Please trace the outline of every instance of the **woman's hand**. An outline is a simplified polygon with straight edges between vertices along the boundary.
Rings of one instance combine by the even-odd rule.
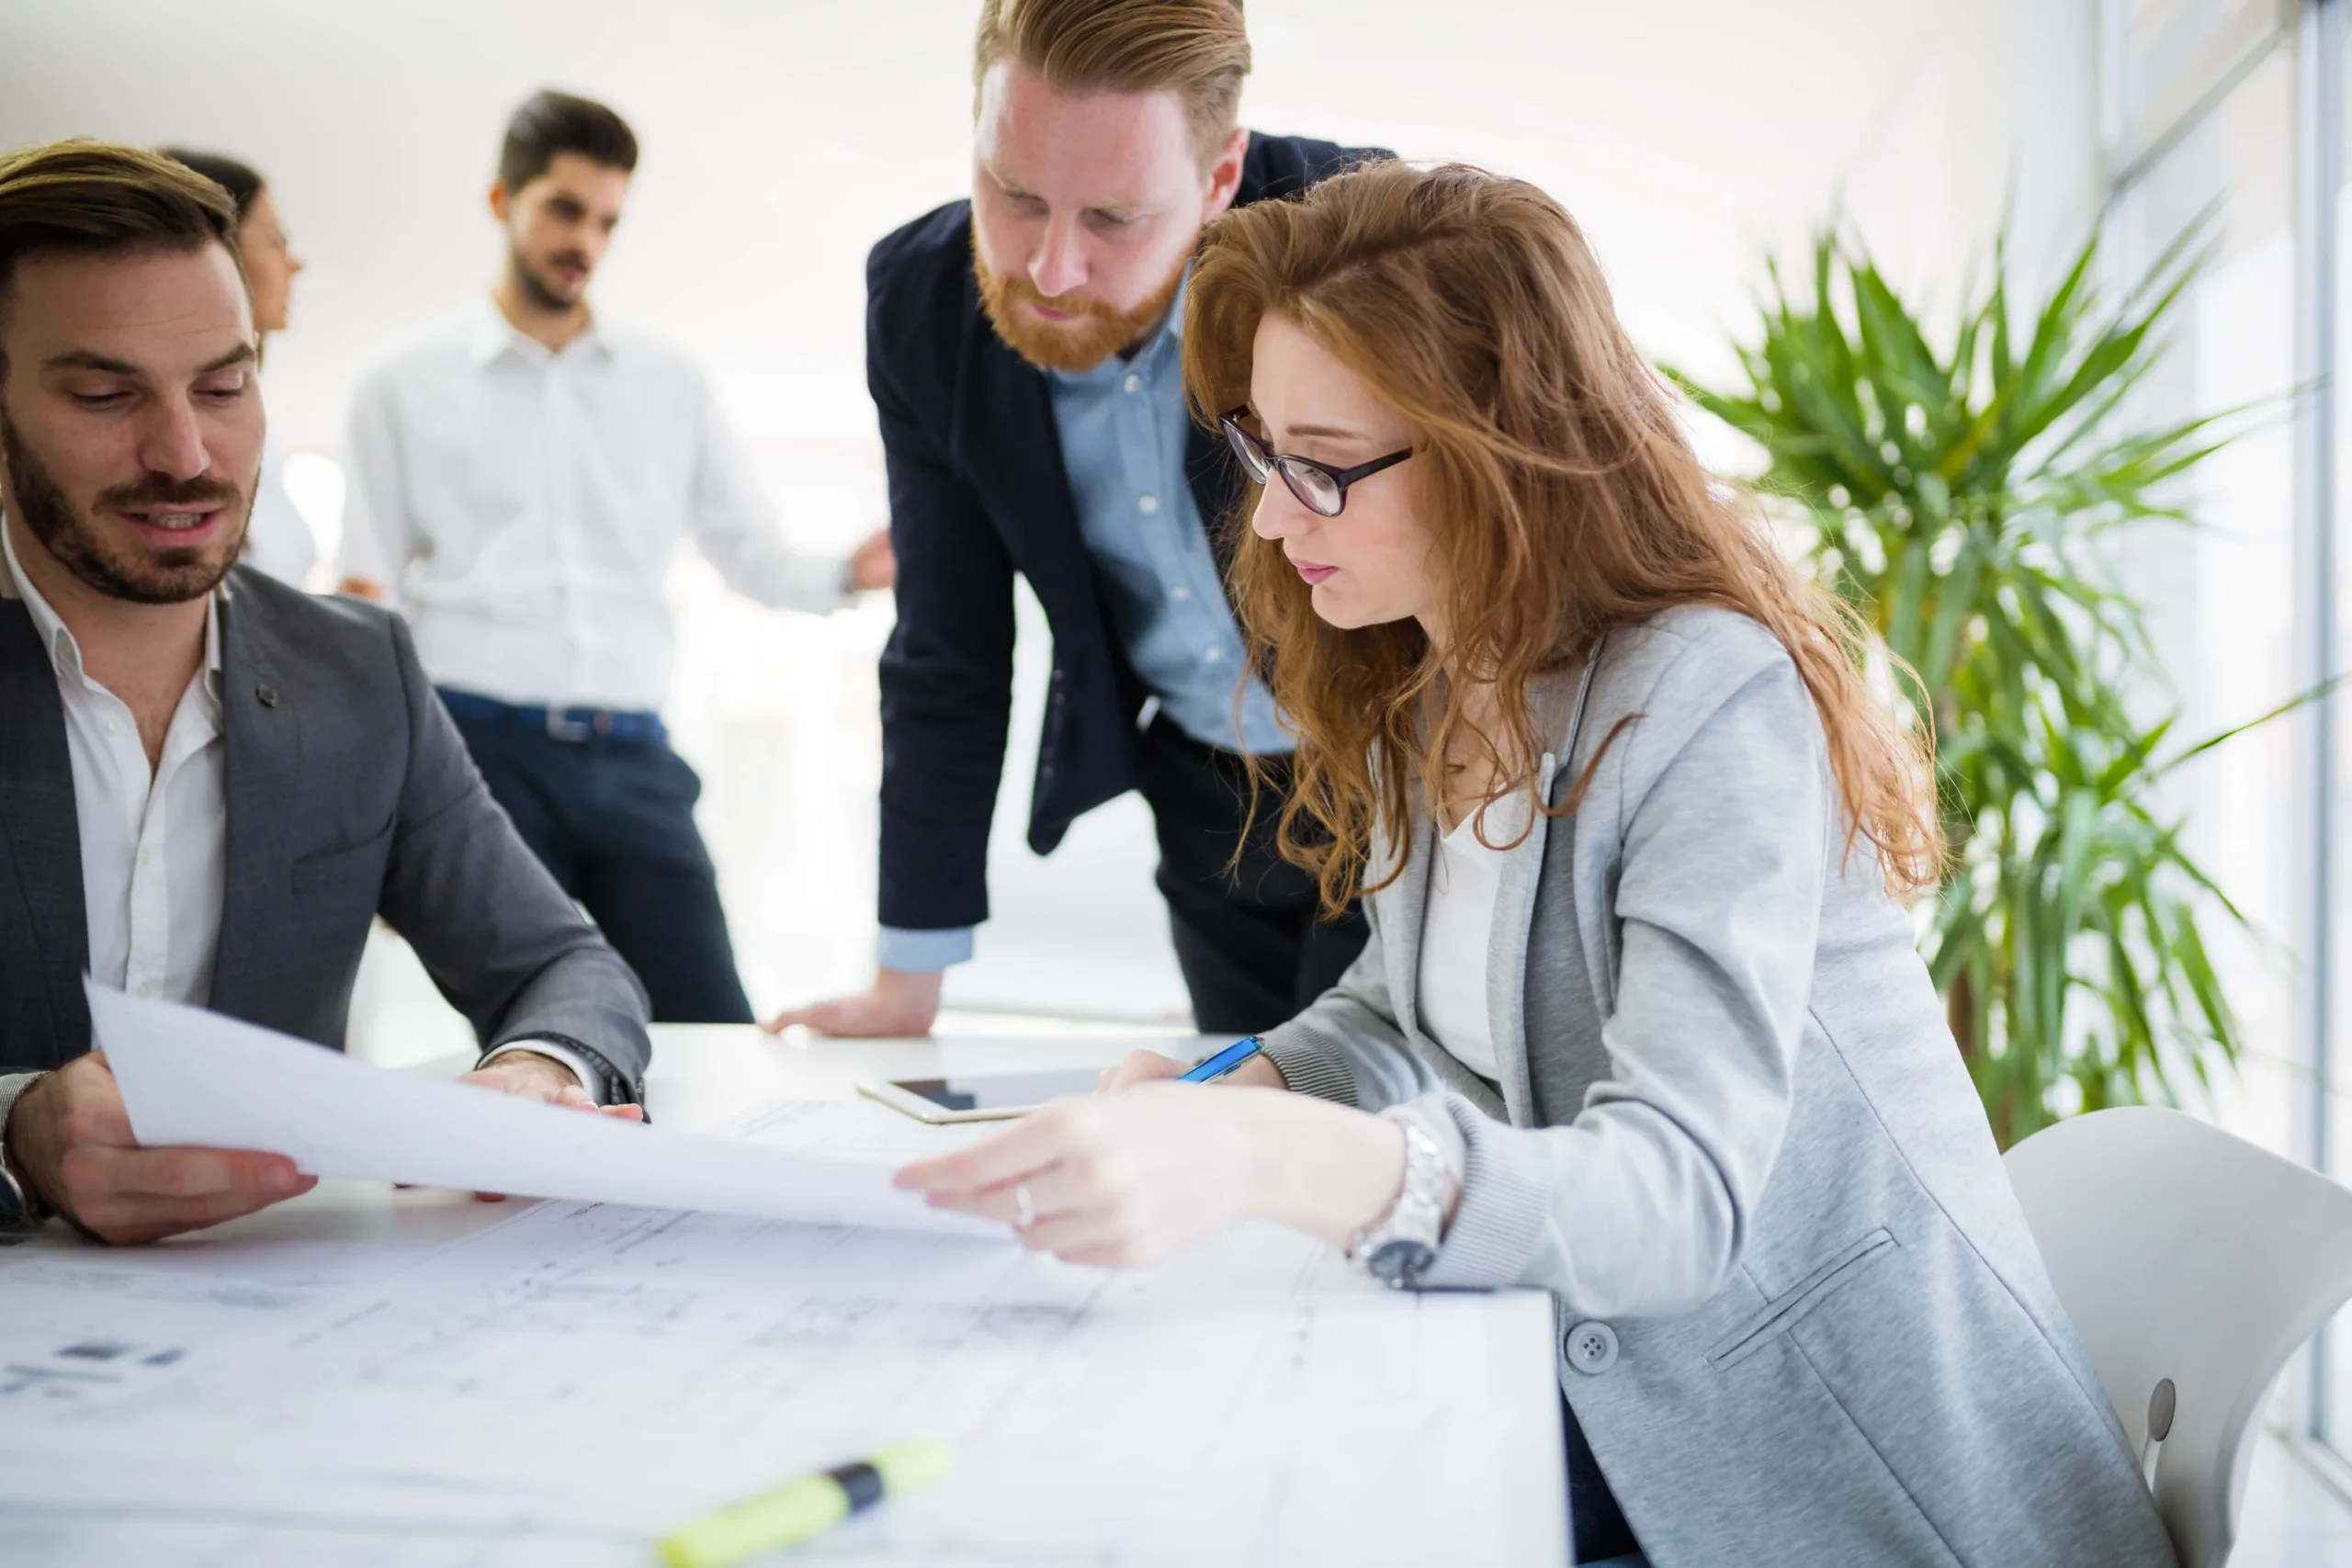
[[[933,1204],[1013,1224],[1023,1246],[1074,1262],[1119,1267],[1148,1267],[1245,1217],[1268,1217],[1339,1245],[1385,1210],[1402,1183],[1402,1134],[1393,1122],[1353,1110],[1295,1095],[1247,1089],[1212,1093],[1204,1086],[1146,1082],[1121,1093],[1060,1100],[1038,1109],[1000,1135],[957,1152],[908,1166],[895,1179],[899,1186],[923,1191]]]
[[[1192,1065],[1150,1051],[1138,1049],[1129,1053],[1121,1062],[1102,1071],[1098,1081],[1097,1092],[1112,1092],[1146,1083],[1180,1077]],[[1288,1085],[1270,1058],[1261,1053],[1214,1082],[1227,1087],[1260,1087],[1286,1090]]]
[[[1177,1078],[1189,1068],[1188,1064],[1148,1050],[1138,1049],[1130,1052],[1118,1063],[1102,1070],[1098,1079],[1097,1092],[1111,1092],[1132,1088],[1146,1083]]]

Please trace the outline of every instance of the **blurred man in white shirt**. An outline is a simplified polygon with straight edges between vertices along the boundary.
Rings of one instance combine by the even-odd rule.
[[[669,747],[658,710],[667,692],[673,633],[663,579],[680,540],[689,537],[736,590],[768,605],[824,612],[893,580],[887,536],[875,535],[846,561],[789,551],[697,368],[673,351],[594,315],[586,289],[621,218],[639,150],[632,131],[609,107],[569,95],[542,91],[513,115],[488,203],[510,246],[490,296],[435,325],[370,368],[356,389],[347,445],[351,476],[345,547],[345,591],[396,601],[413,621],[418,651],[496,796],[526,840],[643,979],[659,1021],[750,1021],[708,856],[691,817],[700,781]]]

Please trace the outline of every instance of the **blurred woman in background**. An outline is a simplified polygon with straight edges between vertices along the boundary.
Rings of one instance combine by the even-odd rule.
[[[292,283],[305,265],[293,254],[272,193],[258,171],[239,160],[217,153],[167,146],[163,153],[220,185],[232,199],[239,217],[238,245],[250,287],[254,324],[266,359],[267,339],[288,325]],[[267,443],[243,549],[244,562],[296,587],[306,587],[320,557],[315,536],[288,493],[284,482],[284,456],[274,437]]]

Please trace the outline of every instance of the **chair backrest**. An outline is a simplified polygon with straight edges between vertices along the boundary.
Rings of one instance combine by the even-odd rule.
[[[2010,1149],[2005,1163],[2057,1293],[2090,1356],[2135,1450],[2148,1460],[2152,1490],[2185,1568],[2222,1568],[2234,1538],[2262,1406],[2286,1361],[2352,1293],[2352,1190],[2185,1114],[2150,1108],[2103,1111],[2055,1124]]]

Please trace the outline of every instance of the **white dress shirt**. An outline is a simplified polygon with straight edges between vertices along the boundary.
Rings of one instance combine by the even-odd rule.
[[[225,886],[226,813],[220,611],[226,587],[207,603],[205,662],[187,687],[175,711],[158,761],[151,770],[129,705],[87,674],[74,634],[22,571],[9,530],[0,525],[0,596],[22,599],[55,671],[63,712],[80,844],[90,976],[99,983],[135,995],[202,1008],[209,1002]],[[603,1076],[558,1043],[534,1039],[511,1043],[484,1059],[522,1048],[560,1060],[597,1099]],[[0,1118],[30,1077],[0,1077]]]
[[[151,770],[134,716],[126,704],[86,673],[74,636],[23,573],[8,531],[0,527],[12,597],[22,598],[55,671],[64,717],[80,842],[90,975],[101,984],[136,995],[201,1007],[209,998],[225,879],[224,752],[220,722],[220,652],[217,600],[206,605],[206,660],[179,698],[156,765]]]
[[[1486,839],[1499,849],[1479,841],[1477,813],[1464,817],[1448,834],[1432,834],[1432,855],[1419,953],[1416,1010],[1420,1029],[1462,1064],[1492,1083],[1500,1077],[1489,1016],[1488,956],[1494,915],[1504,863],[1526,826],[1528,796],[1520,791],[1498,799],[1487,808],[1483,818]]]
[[[365,373],[349,420],[345,570],[387,586],[412,619],[421,661],[435,682],[518,705],[654,711],[666,697],[673,636],[663,581],[680,541],[689,536],[735,590],[769,606],[830,611],[848,596],[842,560],[788,550],[700,372],[685,358],[639,335],[598,322],[553,354],[512,326],[487,298],[438,324]]]

